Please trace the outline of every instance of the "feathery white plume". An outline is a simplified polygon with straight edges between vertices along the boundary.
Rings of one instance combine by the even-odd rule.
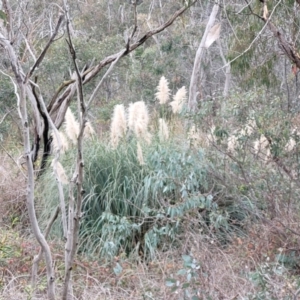
[[[143,152],[140,144],[138,141],[137,146],[137,158],[140,164],[141,165],[145,165],[144,159],[143,156]]]
[[[232,153],[234,152],[237,145],[237,137],[234,135],[233,135],[229,137],[227,143],[227,147],[228,151],[232,152]]]
[[[256,124],[255,120],[249,120],[247,124],[246,123],[245,131],[247,135],[251,135],[256,128]]]
[[[129,129],[133,131],[137,138],[143,138],[147,143],[151,137],[148,131],[149,117],[148,110],[144,102],[145,101],[137,101],[139,102],[132,103],[129,105],[128,112],[128,125]]]
[[[292,138],[290,138],[288,142],[285,146],[285,151],[289,152],[293,150],[296,145],[296,141]]]
[[[53,159],[51,165],[52,166],[55,173],[57,177],[57,180],[63,184],[68,184],[69,182],[68,178],[63,167],[59,161],[55,162],[55,159]]]
[[[164,104],[168,102],[170,94],[170,90],[168,86],[168,80],[163,76],[162,76],[157,87],[157,92],[155,95],[157,99],[158,99],[160,104]]]
[[[95,131],[90,122],[88,120],[85,125],[84,132],[84,137],[87,138],[91,138],[95,135]]]
[[[269,147],[269,142],[265,136],[263,135],[261,135],[259,140],[256,140],[254,143],[254,149],[256,154],[260,153],[264,155],[267,159],[268,158],[272,155],[271,154]]]
[[[143,139],[149,146],[151,143],[152,135],[150,135],[152,134],[148,131],[144,133],[142,139],[143,137]]]
[[[169,130],[167,124],[164,119],[160,118],[159,121],[159,137],[160,141],[163,141],[168,140],[169,136]]]
[[[170,104],[172,108],[173,113],[175,114],[179,114],[182,110],[183,106],[187,99],[187,92],[185,86],[183,86],[183,87],[179,89],[175,95],[173,96],[173,100]]]
[[[202,132],[195,127],[195,125],[192,125],[189,130],[187,134],[187,137],[191,145],[195,147],[204,146],[209,146],[209,141],[207,135]]]
[[[114,106],[114,110],[111,124],[110,133],[110,137],[111,143],[114,148],[116,148],[119,143],[120,139],[126,134],[127,128],[126,116],[125,109],[123,104],[122,104]]]
[[[66,112],[65,119],[65,131],[67,135],[74,145],[75,144],[77,143],[77,139],[79,135],[80,128],[79,124],[76,120],[70,108],[68,108]]]
[[[63,133],[58,131],[59,139],[60,139],[61,153],[63,153],[68,150],[69,147],[68,142],[64,134]],[[55,152],[59,150],[59,142],[57,138],[57,135],[53,132],[51,133],[52,139],[52,151]]]

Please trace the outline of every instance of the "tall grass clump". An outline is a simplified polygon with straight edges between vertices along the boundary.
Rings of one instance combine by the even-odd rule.
[[[129,105],[127,113],[123,105],[116,105],[112,119],[110,138],[99,140],[95,138],[86,141],[84,146],[85,170],[84,186],[85,194],[80,232],[80,250],[100,257],[111,258],[122,253],[128,254],[135,253],[149,259],[153,258],[157,250],[176,246],[186,231],[192,231],[206,235],[217,235],[222,242],[227,242],[229,233],[241,232],[249,214],[255,205],[250,200],[246,185],[240,184],[229,186],[228,174],[232,174],[237,178],[241,177],[236,165],[220,154],[219,149],[206,151],[197,143],[189,141],[190,135],[169,134],[167,123],[164,119],[152,120],[154,124],[158,122],[157,132],[150,132],[151,124],[147,106],[142,100]],[[46,220],[53,209],[59,202],[55,180],[50,170],[40,182],[40,196],[42,203],[41,218]],[[210,143],[203,143],[208,147],[216,142],[215,147],[223,147],[223,139],[227,136],[219,125],[209,124],[213,129],[205,138],[205,132],[202,140],[209,139]],[[74,149],[70,149],[61,156],[60,161],[65,171],[64,178],[71,178],[73,173],[72,166],[76,155]],[[181,103],[186,97],[186,90],[182,88],[173,100]],[[56,234],[61,234],[60,223],[52,230]],[[68,199],[68,186],[64,185],[66,199]],[[181,123],[181,116],[178,116],[177,123]],[[241,143],[239,138],[235,144]]]
[[[135,139],[119,145],[117,149],[112,149],[108,142],[90,141],[86,144],[85,173],[84,187],[86,192],[83,208],[83,215],[80,233],[80,249],[104,257],[112,257],[123,252],[128,254],[134,251],[148,258],[153,257],[158,248],[169,247],[170,243],[175,241],[182,232],[185,224],[184,220],[188,220],[192,216],[198,218],[197,222],[199,227],[208,222],[210,212],[212,217],[218,214],[218,205],[214,202],[213,181],[209,178],[208,163],[202,150],[195,151],[176,143],[171,142],[160,144],[158,137],[151,145],[143,148],[144,164],[140,162],[137,151]],[[41,182],[42,189],[40,193],[41,197],[44,201],[43,218],[46,219],[47,213],[59,202],[53,177],[49,173],[44,175],[44,181],[45,185]],[[68,152],[62,162],[65,167],[67,175],[71,173],[71,163],[75,154]],[[58,225],[55,232],[59,231]],[[66,187],[66,197],[68,192]]]

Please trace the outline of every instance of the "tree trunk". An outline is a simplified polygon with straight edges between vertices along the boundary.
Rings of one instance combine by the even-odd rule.
[[[200,88],[199,83],[200,79],[199,77],[201,65],[205,48],[205,44],[208,34],[210,30],[214,24],[217,14],[219,10],[219,4],[217,1],[215,5],[214,5],[211,13],[203,36],[196,54],[193,70],[191,78],[189,90],[189,94],[188,107],[190,111],[195,111],[197,107],[198,97],[200,93],[199,90]]]

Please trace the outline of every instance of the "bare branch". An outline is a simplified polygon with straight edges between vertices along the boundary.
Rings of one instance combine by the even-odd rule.
[[[242,56],[250,50],[254,44],[258,39],[264,31],[268,25],[275,11],[278,6],[282,1],[283,0],[281,0],[277,2],[272,11],[265,24],[258,34],[256,36],[245,50],[230,61],[226,63],[230,64]],[[216,70],[216,72],[226,67],[227,66],[222,66],[222,67]],[[255,15],[261,20],[263,19],[259,16],[253,13]],[[252,11],[252,10],[250,6],[247,7],[250,9],[251,13]]]
[[[35,70],[40,64],[44,58],[47,51],[54,40],[58,32],[60,26],[64,18],[64,15],[60,15],[54,32],[50,39],[46,45],[44,49],[34,64],[30,70],[27,74],[25,80],[26,83],[28,80],[32,75]]]
[[[6,38],[0,33],[0,44],[4,46],[6,49],[10,58],[12,69],[14,73],[17,84],[13,83],[18,86],[19,92],[16,93],[18,99],[19,113],[22,123],[23,138],[24,146],[24,158],[26,159],[27,173],[28,176],[27,181],[27,188],[26,201],[29,218],[34,235],[44,252],[45,257],[47,274],[48,298],[51,300],[55,300],[55,283],[54,285],[55,278],[50,247],[40,229],[37,219],[34,200],[35,184],[33,163],[31,154],[30,135],[27,107],[26,90],[28,87],[24,80],[24,74],[11,41]]]
[[[39,262],[41,261],[43,253],[43,251],[42,247],[41,247],[38,254],[34,257],[32,267],[32,272],[31,283],[33,287],[34,288],[35,288]],[[57,218],[61,207],[57,206],[55,211],[48,223],[44,233],[45,239],[47,239],[51,229],[54,222]]]
[[[78,109],[80,121],[80,129],[77,146],[77,157],[75,173],[73,177],[77,180],[72,182],[70,188],[69,211],[69,222],[67,238],[65,249],[65,272],[64,285],[62,299],[67,300],[68,296],[72,294],[72,284],[71,280],[72,272],[72,268],[77,250],[79,232],[81,216],[82,205],[84,193],[83,186],[83,177],[84,175],[83,170],[84,166],[83,159],[83,135],[86,119],[86,107],[84,102],[83,91],[82,76],[79,70],[76,59],[76,52],[71,38],[70,27],[70,22],[68,14],[68,9],[66,1],[64,2],[67,18],[67,27],[68,39],[67,41],[76,73],[76,82],[78,101]],[[77,191],[77,200],[75,205],[72,194],[73,190],[72,187],[76,184]]]
[[[126,49],[121,51],[120,50],[119,54],[116,59],[110,66],[109,68],[103,76],[97,86],[94,90],[88,102],[87,107],[90,107],[91,103],[95,97],[96,94],[102,85],[105,79],[109,74],[112,70],[121,57],[123,56],[125,51],[127,51]]]
[[[0,142],[0,146],[2,149],[15,164],[18,168],[21,173],[26,180],[27,178],[20,166],[20,165],[13,157],[3,146]]]
[[[172,17],[166,22],[160,26],[155,29],[149,31],[145,34],[136,42],[129,46],[129,48],[125,49],[117,53],[107,57],[101,61],[95,66],[88,69],[83,73],[84,78],[83,84],[87,83],[91,80],[106,66],[110,64],[118,58],[122,58],[130,53],[147,41],[152,36],[161,32],[173,24],[176,19],[180,16],[188,9],[199,0],[195,0],[188,6],[183,7],[174,13]],[[71,80],[66,84],[69,85],[65,91],[61,95],[57,97],[52,99],[48,107],[52,119],[57,127],[58,128],[60,127],[64,119],[65,113],[69,103],[76,89],[74,86],[74,81]],[[122,51],[124,53],[119,57],[119,56]],[[64,84],[63,88],[67,86]]]
[[[137,29],[137,3],[135,0],[134,5],[134,27],[132,33],[129,37],[126,45],[126,50],[128,51],[130,47],[130,43]]]

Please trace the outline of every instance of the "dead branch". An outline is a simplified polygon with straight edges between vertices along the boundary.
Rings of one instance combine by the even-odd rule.
[[[40,64],[44,58],[48,49],[53,42],[57,34],[61,24],[64,18],[64,15],[60,15],[55,29],[54,32],[43,50],[38,58],[30,70],[27,74],[25,80],[26,83],[30,77],[31,77],[35,70]]]
[[[76,85],[74,80],[70,80],[58,91],[60,91],[65,87],[67,87],[63,93],[59,97],[59,92],[55,98],[53,97],[48,107],[49,112],[52,119],[57,127],[58,128],[62,125],[67,108],[74,94],[76,89]],[[183,7],[174,13],[172,17],[166,22],[160,26],[155,29],[149,31],[142,36],[139,40],[125,48],[125,50],[122,55],[121,58],[127,55],[146,42],[150,38],[155,35],[161,32],[173,24],[175,20],[185,12],[191,6],[195,4],[199,0],[195,0],[188,6]],[[82,75],[84,77],[83,84],[87,83],[91,80],[106,66],[110,64],[118,58],[120,51],[117,53],[109,56],[99,62],[96,66],[88,68]]]

